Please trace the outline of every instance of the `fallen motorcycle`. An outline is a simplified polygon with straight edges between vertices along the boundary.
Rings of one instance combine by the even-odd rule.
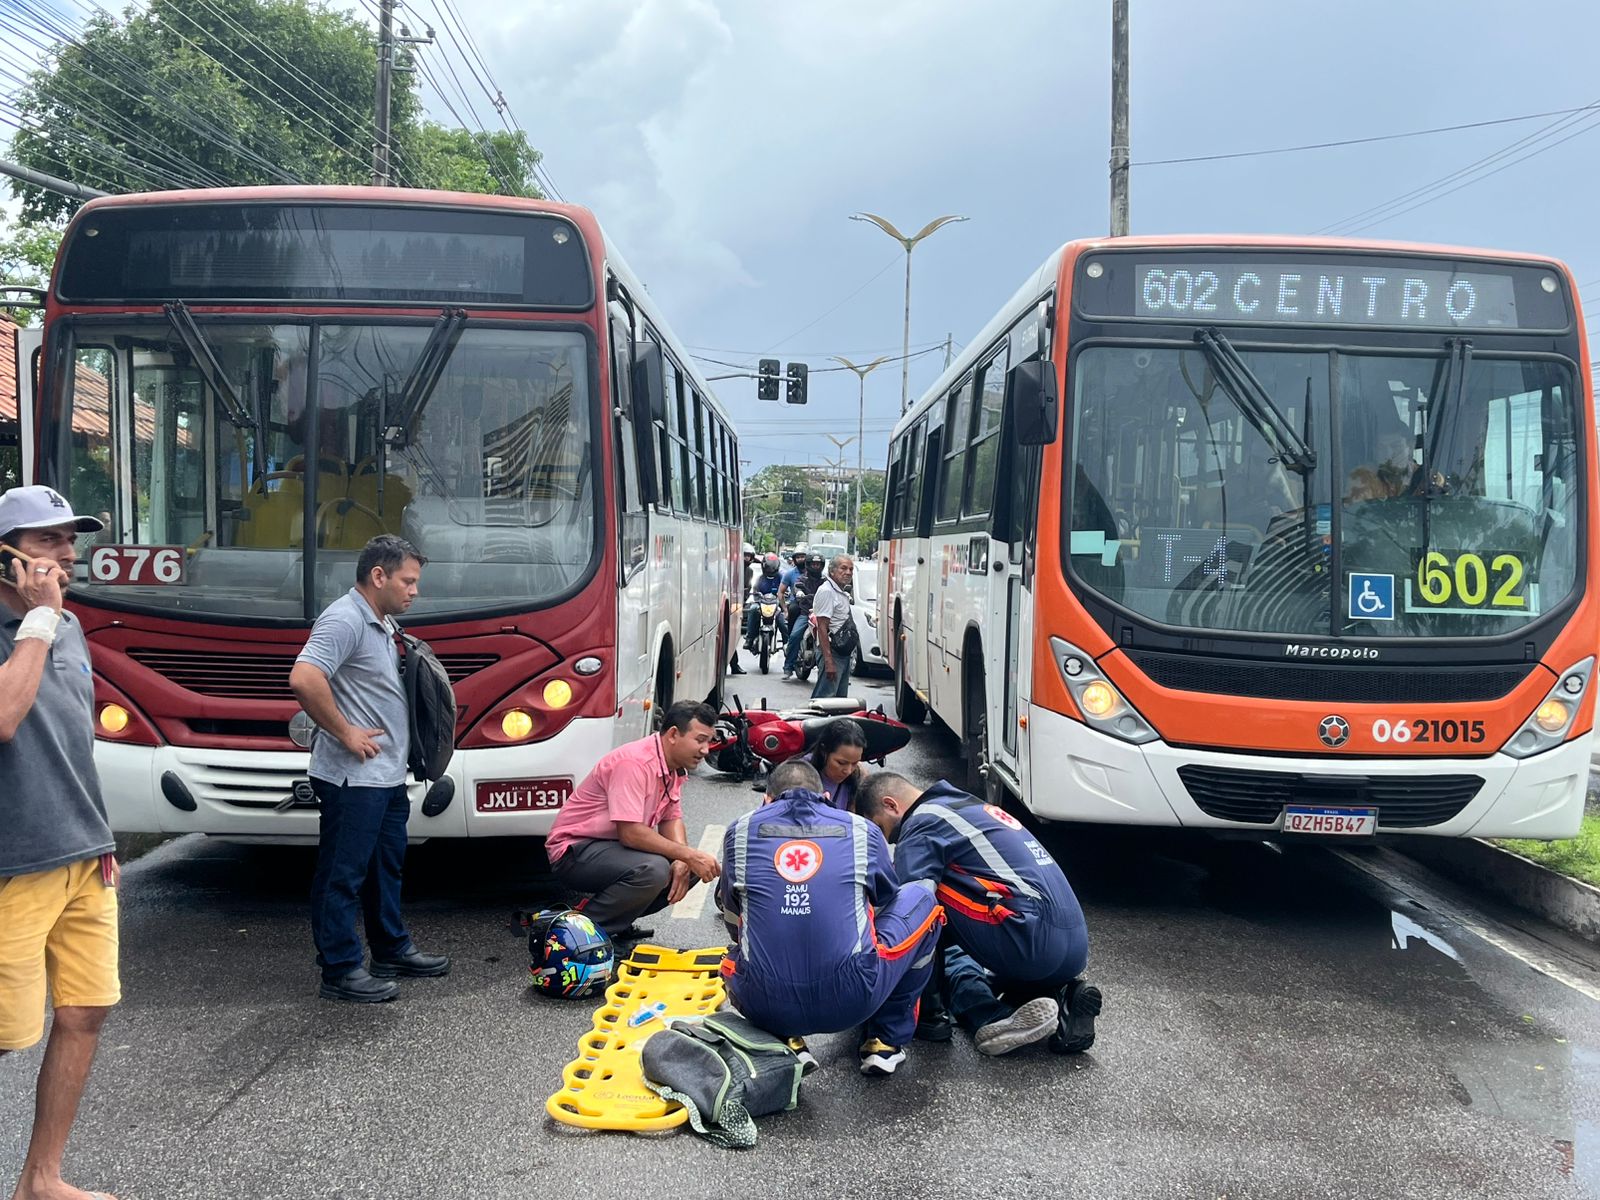
[[[844,716],[859,722],[867,740],[862,759],[882,765],[887,755],[909,744],[910,728],[885,714],[881,706],[869,711],[859,699],[844,697],[812,700],[804,706],[777,711],[765,707],[746,710],[737,696],[732,697],[732,707],[720,714],[708,756],[715,768],[744,780],[810,749],[830,721]]]

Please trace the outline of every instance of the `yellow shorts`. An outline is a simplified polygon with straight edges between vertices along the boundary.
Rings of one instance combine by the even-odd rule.
[[[55,1006],[109,1007],[119,1002],[117,897],[115,890],[102,883],[98,857],[36,873],[0,878],[0,1050],[20,1050],[36,1044],[43,1035],[47,988]]]

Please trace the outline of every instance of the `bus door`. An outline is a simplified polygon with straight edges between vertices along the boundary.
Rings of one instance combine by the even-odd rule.
[[[618,525],[617,557],[616,690],[619,706],[630,699],[641,701],[648,696],[650,663],[648,586],[648,485],[641,475],[632,388],[633,358],[633,333],[624,307],[613,302],[610,328],[611,350],[611,389],[615,472],[614,503]],[[618,741],[627,740],[632,731],[619,726]]]
[[[1003,590],[990,613],[1003,617],[1005,634],[999,656],[1005,665],[998,697],[990,702],[1000,711],[991,713],[991,753],[1015,777],[1024,798],[1031,790],[1029,743],[1020,723],[1031,701],[1034,640],[1037,614],[1034,600],[1037,553],[1036,538],[1044,447],[1019,443],[1015,407],[1017,390],[1011,378],[1019,365],[1030,360],[1048,362],[1051,302],[1048,298],[1039,304],[1032,319],[1024,319],[1008,338],[1009,368],[1006,376],[1001,465],[995,498],[993,528],[998,550],[1004,553],[1004,569],[993,576]]]
[[[19,328],[15,332],[17,398],[18,408],[18,432],[20,459],[20,483],[26,484],[34,482],[34,438],[33,409],[36,397],[38,355],[43,343],[43,332],[42,328]]]
[[[922,440],[923,460],[920,503],[914,545],[915,570],[912,603],[906,612],[913,631],[908,644],[913,648],[907,674],[932,703],[935,674],[943,674],[943,657],[940,642],[939,614],[936,607],[940,596],[940,567],[932,534],[933,505],[942,454],[944,405],[935,404],[927,417],[928,431]]]

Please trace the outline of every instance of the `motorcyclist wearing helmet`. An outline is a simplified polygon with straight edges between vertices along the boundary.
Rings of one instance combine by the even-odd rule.
[[[788,613],[790,605],[790,592],[799,577],[804,574],[808,556],[806,551],[798,549],[791,552],[789,565],[785,566],[780,575],[779,602],[781,612]]]
[[[807,554],[804,573],[796,580],[789,593],[790,632],[787,643],[784,666],[784,680],[792,679],[796,668],[808,624],[812,601],[824,578],[825,559],[821,554]]]
[[[746,624],[745,637],[745,647],[754,653],[760,618],[759,599],[768,596],[777,599],[781,584],[780,561],[776,553],[768,553],[761,562],[760,573],[751,585]],[[788,635],[788,623],[780,603],[777,620],[780,637],[786,639]]]

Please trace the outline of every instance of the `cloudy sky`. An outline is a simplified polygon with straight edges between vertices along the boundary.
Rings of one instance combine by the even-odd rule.
[[[789,4],[744,0],[456,0],[563,195],[593,206],[686,343],[712,358],[743,364],[764,353],[824,367],[835,352],[859,359],[900,352],[904,254],[885,234],[848,216],[868,209],[911,231],[944,212],[969,216],[920,244],[913,261],[912,346],[969,338],[1053,248],[1068,239],[1107,231],[1110,1],[810,0]],[[1593,103],[1592,48],[1600,39],[1600,6],[1578,1],[1507,7],[1502,0],[1345,0],[1337,6],[1252,0],[1132,0],[1131,123],[1134,162],[1341,140],[1575,108]],[[1286,155],[1135,168],[1132,185],[1133,232],[1316,232],[1457,171],[1563,118],[1552,117],[1430,136]],[[1556,253],[1600,296],[1600,234],[1593,213],[1600,132],[1590,131],[1459,190],[1360,227],[1360,234]],[[759,403],[745,379],[717,385],[739,421],[751,470],[770,461],[818,461],[837,452],[822,435],[855,433],[857,380],[843,372],[814,376],[808,409]],[[902,386],[898,364],[887,364],[867,380],[867,461],[880,463]],[[913,398],[942,367],[942,352],[911,362]],[[1599,111],[1572,117],[1559,134],[1600,126]],[[1484,166],[1501,165],[1556,135]]]

